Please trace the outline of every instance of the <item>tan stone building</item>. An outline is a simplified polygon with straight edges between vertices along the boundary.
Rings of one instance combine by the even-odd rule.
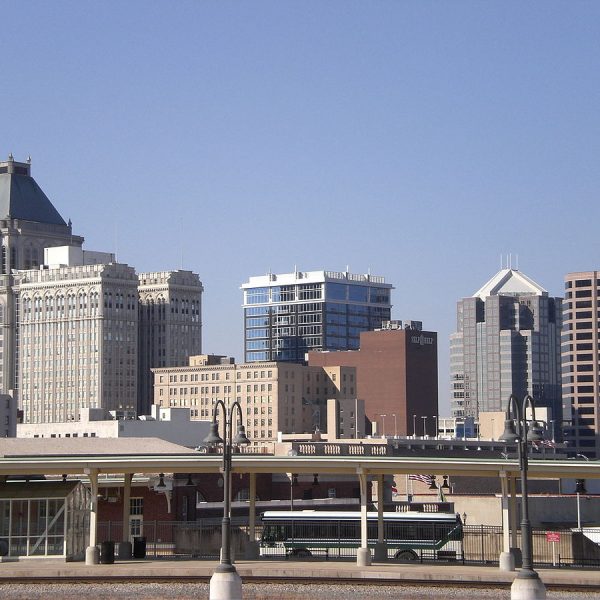
[[[167,271],[136,274],[134,268],[116,262],[115,254],[82,250],[83,238],[73,234],[71,223],[64,220],[32,177],[30,160],[16,163],[11,155],[7,161],[0,161],[0,360],[0,393],[12,393],[22,411],[25,424],[77,420],[80,408],[101,408],[109,410],[149,413],[153,397],[151,368],[185,363],[188,356],[201,353],[201,296],[203,288],[198,275],[188,271]]]
[[[600,286],[600,271],[572,272],[565,276],[565,291],[561,353],[562,369],[563,423],[552,423],[552,433],[559,432],[563,424],[564,435],[576,455],[580,454],[589,459],[597,459],[600,455],[600,399],[599,395],[600,373],[600,319],[599,308]]]
[[[189,407],[192,411],[192,418],[211,419],[216,401],[221,399],[227,406],[237,400],[241,405],[248,437],[258,443],[264,441],[276,441],[278,434],[314,432],[316,428],[323,430],[327,427],[326,408],[328,399],[348,399],[356,397],[356,373],[354,367],[311,367],[293,363],[265,362],[235,364],[232,358],[210,355],[191,356],[188,366],[154,369],[154,403],[162,406]]]
[[[139,273],[139,333],[138,414],[149,414],[153,403],[153,382],[152,367],[169,367],[186,363],[190,355],[198,355],[202,352],[201,335],[202,331],[201,302],[203,287],[198,275],[188,270]]]
[[[37,269],[43,262],[45,248],[69,244],[81,247],[84,238],[73,234],[71,223],[63,219],[31,175],[31,159],[24,162],[16,162],[11,154],[7,161],[0,161],[0,211],[2,215],[0,222],[0,393],[11,393],[15,389],[15,398],[18,398],[17,329],[16,313],[18,305],[13,287],[14,283],[13,269]]]
[[[19,272],[15,277],[20,309],[18,334],[20,406],[23,410],[25,423],[41,423],[78,420],[80,408],[103,408],[107,410],[135,410],[137,397],[137,320],[138,302],[137,293],[138,279],[134,269],[124,264],[111,263],[107,264],[84,264]]]

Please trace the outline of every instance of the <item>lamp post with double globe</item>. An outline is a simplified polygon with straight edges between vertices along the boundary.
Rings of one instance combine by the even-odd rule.
[[[541,428],[535,417],[535,403],[533,397],[527,394],[520,403],[515,395],[511,393],[505,415],[505,428],[501,440],[518,445],[518,453],[521,478],[522,508],[521,513],[522,565],[511,587],[511,600],[542,600],[546,598],[545,586],[538,574],[533,568],[532,547],[532,534],[528,511],[528,482],[527,478],[528,464],[528,442],[542,441],[543,437]],[[527,419],[527,409],[531,410],[531,421]]]
[[[210,446],[223,445],[224,509],[222,523],[222,538],[220,562],[211,578],[209,596],[209,600],[242,600],[242,584],[241,579],[231,560],[231,500],[230,496],[232,457],[233,446],[239,447],[250,443],[245,433],[241,405],[236,400],[228,409],[222,400],[217,400],[214,410],[210,431],[204,442]],[[224,425],[223,438],[220,437],[217,416],[219,407],[223,410]],[[237,435],[233,439],[233,417],[237,410]]]

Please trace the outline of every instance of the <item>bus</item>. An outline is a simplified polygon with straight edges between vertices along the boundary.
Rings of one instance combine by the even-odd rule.
[[[267,511],[261,514],[262,530],[260,545],[260,556],[278,555],[306,557],[324,553],[325,557],[347,557],[355,555],[361,544],[360,512],[303,510],[299,511]],[[389,559],[394,559],[402,562],[427,559],[454,560],[462,558],[463,529],[460,514],[429,512],[383,512],[384,534]],[[367,512],[368,547],[374,548],[378,538],[378,513]]]

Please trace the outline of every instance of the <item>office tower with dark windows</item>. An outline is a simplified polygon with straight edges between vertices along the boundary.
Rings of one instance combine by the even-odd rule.
[[[386,283],[383,277],[368,274],[360,275],[347,272],[317,271],[305,272],[296,271],[288,274],[270,274],[263,276],[252,277],[240,287],[243,291],[245,362],[264,361],[279,361],[304,362],[307,352],[317,350],[342,350],[359,349],[359,333],[381,327],[383,321],[390,321],[392,284]]]
[[[599,422],[600,414],[599,393],[600,377],[599,373],[600,365],[600,325],[599,312],[600,272],[596,271],[568,273],[565,278],[565,299],[564,303],[562,347],[563,395],[564,435],[574,453],[590,458],[600,458]]]
[[[201,353],[201,300],[203,287],[198,275],[189,271],[176,271],[152,272],[139,274],[139,337],[138,414],[149,414],[153,403],[153,376],[150,368],[171,367],[187,364],[188,358]]]
[[[560,421],[562,412],[560,362],[560,340],[562,316],[562,298],[548,296],[548,292],[520,271],[509,268],[500,271],[472,296],[457,302],[457,331],[451,335],[450,345],[451,393],[451,411],[453,417],[478,417],[480,411],[502,411],[506,408],[511,393],[522,399],[528,393],[535,398],[537,406],[551,408],[552,420]]]

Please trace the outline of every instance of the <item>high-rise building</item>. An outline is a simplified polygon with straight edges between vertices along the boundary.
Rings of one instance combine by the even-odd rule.
[[[197,275],[187,271],[136,274],[132,267],[117,263],[114,254],[82,250],[83,238],[73,235],[70,221],[66,223],[32,177],[30,161],[19,163],[10,156],[8,161],[0,162],[0,253],[0,393],[12,393],[23,412],[24,423],[41,423],[77,419],[81,408],[102,408],[106,410],[149,412],[152,398],[150,367],[182,363],[201,350],[201,301],[202,285]]]
[[[217,399],[231,405],[235,400],[240,403],[244,417],[247,436],[254,442],[276,441],[279,433],[312,433],[317,428],[325,432],[327,425],[327,401],[331,399],[344,400],[356,397],[356,373],[354,368],[337,366],[329,367],[307,366],[282,362],[260,362],[245,364],[235,364],[233,359],[220,356],[202,355],[189,358],[189,364],[185,366],[152,369],[154,376],[154,403],[163,407],[190,407],[192,418],[211,419]],[[348,437],[357,437],[351,434],[350,412],[344,433]]]
[[[0,161],[0,258],[0,393],[10,393],[17,389],[18,381],[16,337],[17,329],[17,308],[13,286],[13,270],[37,268],[43,261],[45,248],[64,245],[81,246],[84,238],[73,235],[71,223],[64,220],[38,185],[31,175],[31,159],[24,163],[16,162],[11,154],[7,161]]]
[[[19,397],[25,423],[63,422],[78,419],[81,408],[103,408],[107,410],[135,410],[137,397],[138,301],[137,289],[138,279],[134,268],[119,263],[85,264],[78,260],[58,267],[26,270],[15,273],[15,290],[18,294],[18,329]],[[81,259],[85,253],[78,247]]]
[[[244,328],[245,362],[264,361],[280,361],[303,362],[307,352],[315,350],[345,350],[359,348],[359,333],[380,327],[383,321],[390,321],[392,284],[385,283],[384,277],[369,275],[358,275],[347,272],[316,271],[295,273],[250,277],[249,281],[241,286],[244,294]]]
[[[139,274],[139,337],[138,414],[149,414],[153,401],[153,379],[151,367],[168,367],[185,364],[190,356],[201,354],[201,299],[203,287],[198,275],[189,271],[165,271]]]
[[[356,351],[310,352],[308,362],[310,366],[350,366],[356,368],[357,386],[357,397],[364,402],[365,414],[373,425],[372,431],[378,435],[397,436],[434,435],[436,427],[435,420],[438,414],[437,339],[437,332],[422,331],[422,323],[418,321],[392,321],[384,324],[384,329],[360,333],[360,349]]]
[[[600,321],[599,316],[600,272],[596,271],[568,273],[565,278],[565,295],[563,319],[562,356],[562,378],[564,433],[565,437],[573,451],[589,458],[600,458],[600,403],[599,394],[600,376],[599,372],[600,364]]]
[[[477,417],[480,411],[492,412],[505,410],[511,393],[522,399],[526,393],[534,397],[537,405],[550,408],[554,419],[560,420],[562,414],[560,360],[560,337],[562,317],[562,298],[548,296],[548,292],[520,271],[509,268],[501,270],[471,297],[460,300],[457,304],[457,331],[450,337],[451,409],[453,417]]]

